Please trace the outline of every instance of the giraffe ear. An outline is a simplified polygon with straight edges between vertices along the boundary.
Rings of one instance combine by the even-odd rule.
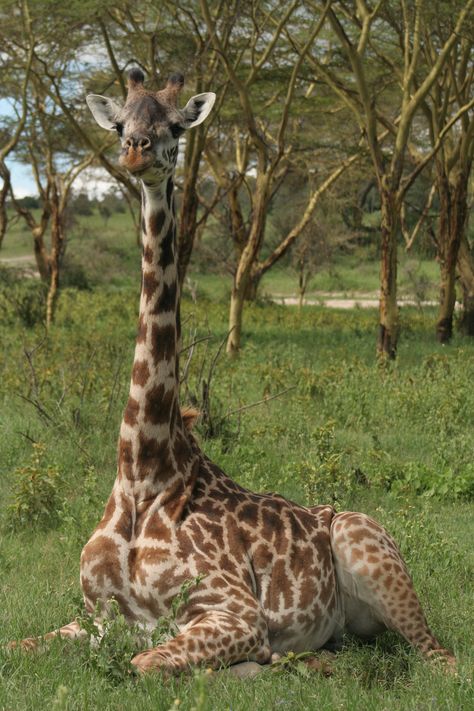
[[[89,94],[86,98],[87,104],[99,126],[108,130],[115,130],[118,118],[121,112],[121,108],[115,101],[101,95]]]
[[[208,92],[196,95],[190,99],[182,111],[184,119],[183,127],[187,129],[191,128],[200,124],[207,118],[214,104],[216,98],[216,94],[212,92]]]

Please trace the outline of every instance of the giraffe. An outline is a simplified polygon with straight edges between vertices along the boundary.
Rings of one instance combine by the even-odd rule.
[[[275,494],[256,494],[241,487],[205,456],[190,429],[197,413],[179,409],[179,367],[180,324],[173,180],[180,134],[202,122],[211,110],[216,96],[210,92],[195,96],[180,110],[177,101],[184,82],[182,75],[171,75],[164,89],[156,93],[145,89],[143,73],[135,68],[129,73],[127,98],[123,107],[103,96],[89,95],[86,100],[99,126],[118,133],[121,143],[120,163],[142,183],[142,278],[139,321],[129,393],[120,428],[117,475],[101,521],[82,551],[79,574],[87,613],[93,614],[99,604],[106,615],[108,601],[115,598],[125,618],[151,633],[159,617],[169,614],[171,603],[185,581],[199,579],[177,616],[178,633],[173,639],[135,655],[131,663],[141,672],[160,671],[169,676],[201,664],[213,669],[233,665],[267,665],[272,659],[288,652],[313,651],[339,642],[345,630],[367,639],[388,628],[398,632],[427,658],[438,657],[453,666],[456,660],[431,633],[406,566],[394,540],[382,526],[361,512],[336,512],[331,505],[304,507]],[[38,638],[28,638],[17,644],[30,650],[56,635],[73,639],[85,634],[76,621]]]

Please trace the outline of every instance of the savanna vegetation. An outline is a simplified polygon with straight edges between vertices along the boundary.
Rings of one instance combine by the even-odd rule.
[[[58,642],[35,656],[0,651],[0,708],[120,709],[130,704],[148,708],[186,708],[206,709],[243,708],[251,702],[256,708],[376,708],[469,708],[472,703],[472,631],[471,618],[473,462],[473,347],[468,338],[458,336],[452,351],[433,343],[431,334],[432,310],[403,309],[404,334],[397,364],[383,369],[373,360],[373,310],[337,311],[311,305],[302,309],[263,302],[249,306],[248,333],[240,359],[214,358],[226,337],[226,292],[217,297],[212,282],[196,283],[195,300],[184,298],[183,401],[202,405],[203,381],[208,382],[210,395],[198,432],[206,452],[240,483],[255,490],[277,490],[302,503],[333,501],[338,508],[363,509],[382,521],[396,537],[411,569],[430,622],[446,645],[454,650],[460,661],[459,676],[451,677],[425,663],[400,640],[388,633],[374,645],[362,645],[349,638],[334,662],[333,677],[310,676],[292,659],[278,670],[246,683],[220,676],[166,681],[132,678],[127,665],[134,647],[119,620],[109,633],[109,645],[95,648]],[[1,499],[2,643],[29,634],[38,634],[82,613],[78,574],[79,553],[100,515],[115,475],[115,446],[128,380],[136,326],[137,286],[100,286],[92,290],[65,289],[60,299],[55,325],[46,340],[39,309],[37,323],[26,323],[11,302],[2,309]],[[39,285],[16,283],[16,304],[47,298]],[[209,337],[195,345],[189,363],[187,345]]]
[[[2,51],[0,153],[0,709],[227,709],[469,709],[474,707],[472,606],[474,461],[474,268],[469,208],[472,201],[473,113],[472,2],[421,1],[248,3],[166,2],[69,3],[5,0],[0,4]],[[103,642],[71,645],[60,640],[34,656],[4,649],[8,641],[47,631],[78,617],[94,638],[82,606],[78,575],[80,551],[101,515],[115,475],[117,433],[127,392],[135,337],[140,282],[137,185],[116,167],[116,137],[104,140],[83,109],[87,91],[124,96],[124,70],[137,65],[147,71],[149,84],[157,88],[170,70],[185,70],[190,94],[213,89],[219,95],[213,119],[186,140],[178,170],[180,263],[183,292],[182,402],[202,411],[196,430],[205,452],[242,485],[257,491],[277,491],[302,504],[327,503],[372,514],[393,533],[407,561],[432,628],[459,660],[457,676],[427,664],[390,632],[371,645],[347,638],[329,677],[311,673],[293,656],[249,682],[202,670],[181,679],[135,678],[130,665],[136,644],[120,613],[109,620]],[[37,195],[20,199],[12,183],[13,162],[32,166]],[[94,198],[79,177],[92,166],[110,180],[110,190]],[[373,302],[373,308],[329,309],[324,302],[345,297]],[[173,634],[173,614],[157,622],[156,635]]]

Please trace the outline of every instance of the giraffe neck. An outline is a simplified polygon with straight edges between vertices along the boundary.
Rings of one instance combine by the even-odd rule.
[[[120,429],[118,468],[122,485],[131,490],[136,499],[143,500],[162,494],[168,502],[173,496],[171,492],[181,492],[187,485],[192,467],[192,447],[182,422],[179,407],[179,364],[178,359],[180,342],[179,293],[177,266],[176,229],[172,177],[157,186],[142,185],[142,280],[139,322],[129,394]]]

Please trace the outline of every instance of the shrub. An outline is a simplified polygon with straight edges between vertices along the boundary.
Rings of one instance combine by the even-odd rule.
[[[91,667],[97,670],[111,680],[119,682],[135,674],[137,669],[131,664],[131,658],[150,646],[154,647],[164,643],[175,636],[179,631],[176,620],[180,610],[188,601],[191,589],[197,586],[203,577],[198,575],[195,579],[186,580],[172,602],[169,615],[159,619],[155,628],[150,636],[138,623],[130,624],[121,612],[117,601],[113,598],[107,601],[105,610],[102,603],[98,602],[93,617],[85,614],[77,619],[81,627],[87,632],[90,642],[88,654],[88,662]],[[100,624],[96,623],[99,618]]]
[[[47,288],[44,283],[34,278],[26,278],[19,272],[10,268],[0,268],[0,323],[11,324],[19,320],[24,327],[31,328],[45,319]]]
[[[13,501],[9,507],[9,518],[11,527],[15,529],[32,526],[47,527],[57,524],[59,519],[60,505],[58,486],[58,480],[59,472],[54,468],[45,464],[45,448],[43,444],[37,442],[34,446],[30,464],[26,466],[17,468],[15,472],[16,483],[13,492]]]
[[[315,431],[313,444],[309,458],[304,460],[297,467],[297,473],[301,481],[307,505],[311,505],[322,501],[338,505],[342,504],[350,494],[354,487],[355,481],[353,473],[343,465],[343,453],[337,449],[335,439],[335,424],[332,420]]]

